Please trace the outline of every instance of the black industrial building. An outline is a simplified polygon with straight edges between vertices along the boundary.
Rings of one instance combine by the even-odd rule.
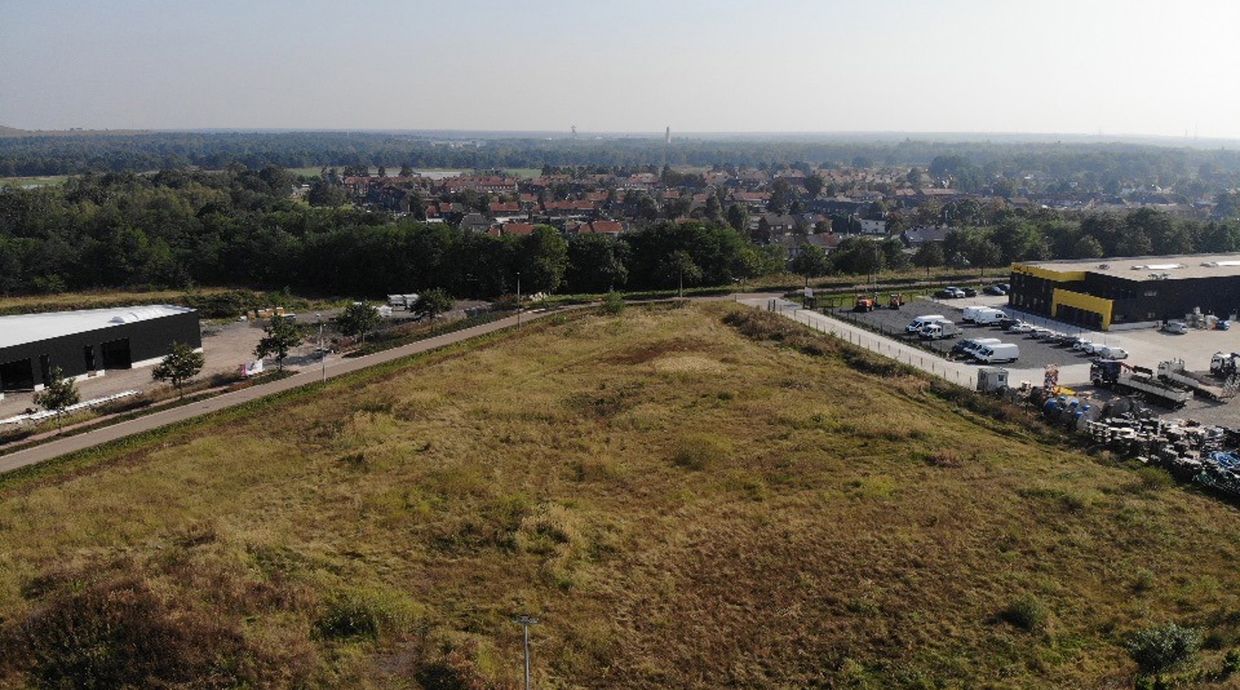
[[[1198,309],[1203,313],[1228,318],[1240,309],[1240,254],[1120,258],[1012,264],[1009,303],[1011,307],[1097,330],[1105,330],[1182,318]]]
[[[193,309],[164,305],[46,313],[0,317],[0,392],[38,389],[48,383],[53,369],[59,368],[64,376],[77,378],[105,373],[109,369],[125,369],[156,364],[171,351],[173,343],[178,342],[200,350],[201,342],[198,314]]]

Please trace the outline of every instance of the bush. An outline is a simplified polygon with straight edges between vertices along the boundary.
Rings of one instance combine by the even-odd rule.
[[[1201,638],[1200,633],[1195,629],[1171,623],[1166,625],[1148,628],[1134,633],[1129,639],[1126,646],[1130,655],[1142,670],[1147,673],[1159,673],[1173,668],[1191,658],[1200,646]]]
[[[331,600],[315,624],[316,635],[322,639],[377,638],[383,631],[404,627],[412,616],[412,612],[407,602],[399,598],[382,592],[369,590],[354,590],[339,593]]]
[[[1220,674],[1222,679],[1226,679],[1240,672],[1240,649],[1231,649],[1225,654]]]
[[[54,590],[46,595],[48,600],[22,623],[19,632],[0,649],[0,658],[17,665],[37,686],[94,688],[115,687],[168,687],[191,683],[195,687],[231,687],[243,680],[236,674],[247,652],[240,632],[220,622],[217,618],[187,609],[175,610],[137,577],[125,576],[75,589]]]
[[[1033,632],[1044,630],[1049,620],[1049,613],[1045,605],[1038,599],[1031,595],[1024,595],[1014,601],[1000,613],[1000,619],[1026,631]]]
[[[705,435],[694,435],[681,440],[671,455],[672,464],[685,469],[696,470],[702,470],[714,463],[719,459],[726,458],[730,449],[727,440]]]
[[[603,309],[607,314],[618,315],[622,313],[626,306],[622,295],[617,292],[613,291],[606,294],[603,300]]]

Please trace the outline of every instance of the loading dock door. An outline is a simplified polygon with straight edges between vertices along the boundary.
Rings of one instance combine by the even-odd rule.
[[[34,379],[31,360],[29,358],[8,363],[0,364],[0,389],[7,391],[31,390],[34,386]]]
[[[101,351],[104,369],[127,369],[131,368],[130,344],[128,338],[106,342],[101,345]]]

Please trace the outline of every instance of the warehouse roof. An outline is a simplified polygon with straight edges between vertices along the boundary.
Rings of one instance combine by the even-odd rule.
[[[1111,276],[1123,279],[1141,281],[1147,280],[1228,277],[1240,276],[1240,253],[1206,254],[1109,258],[1081,260],[1038,262],[1017,262],[1022,265],[1060,272],[1080,271]]]
[[[16,315],[0,317],[0,348],[34,342],[136,322],[149,320],[191,312],[189,308],[170,305],[148,305],[130,307]]]

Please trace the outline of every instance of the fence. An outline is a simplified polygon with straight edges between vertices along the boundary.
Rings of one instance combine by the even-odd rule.
[[[767,302],[767,310],[779,313],[825,335],[829,335],[853,345],[890,358],[941,378],[949,382],[972,389],[976,388],[977,372],[971,368],[967,369],[944,360],[935,353],[929,353],[889,339],[872,335],[855,327],[806,309],[788,301],[772,299]]]

